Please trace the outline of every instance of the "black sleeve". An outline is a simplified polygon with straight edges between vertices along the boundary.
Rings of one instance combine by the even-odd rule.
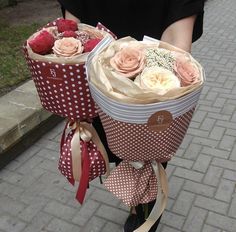
[[[166,28],[173,23],[179,20],[193,15],[197,15],[193,31],[193,42],[200,38],[203,32],[203,26],[204,6],[204,0],[169,0],[170,3],[168,7],[168,14],[166,19],[164,28]]]
[[[83,18],[83,13],[82,15],[83,10],[83,6],[82,1],[78,0],[58,0],[59,4],[60,3],[62,11],[63,17],[65,17],[65,10],[66,10],[76,17],[80,19]]]

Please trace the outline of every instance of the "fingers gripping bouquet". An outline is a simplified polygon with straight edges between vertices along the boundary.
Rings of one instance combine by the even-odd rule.
[[[89,182],[95,178],[109,172],[108,160],[106,152],[92,124],[84,122],[97,116],[94,102],[91,96],[86,76],[85,67],[85,61],[88,55],[99,42],[105,37],[116,37],[99,22],[96,28],[89,25],[80,23],[78,24],[74,21],[60,18],[34,33],[24,44],[24,54],[43,107],[50,112],[61,116],[67,118],[68,122],[65,126],[61,139],[61,147],[58,167],[62,174],[67,178],[70,183],[74,185],[76,181],[80,184],[75,198],[82,204],[86,191]]]
[[[106,187],[125,203],[131,207],[157,199],[156,204],[145,224],[135,231],[148,231],[162,213],[166,205],[168,191],[166,174],[160,163],[169,161],[177,151],[186,133],[200,95],[204,80],[204,73],[202,67],[190,54],[168,44],[145,37],[145,41],[137,41],[129,36],[112,42],[105,38],[89,56],[87,62],[87,70],[91,92],[94,100],[98,106],[98,112],[105,130],[109,146],[113,153],[124,160],[111,174],[105,182]]]

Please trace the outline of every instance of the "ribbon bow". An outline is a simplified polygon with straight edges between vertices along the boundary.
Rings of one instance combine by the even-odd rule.
[[[65,131],[68,126],[71,130],[75,130],[73,136],[71,140],[71,148],[72,166],[72,170],[73,180],[69,180],[71,184],[75,185],[74,184],[75,180],[79,182],[79,186],[77,191],[76,198],[81,204],[83,203],[88,185],[89,181],[90,161],[88,151],[87,142],[91,141],[96,145],[102,156],[105,162],[106,166],[106,172],[105,176],[107,177],[110,173],[108,156],[106,151],[95,129],[91,124],[84,122],[68,122],[63,133],[61,141],[61,149],[62,149],[64,138],[65,140]],[[81,146],[80,140],[83,141]]]

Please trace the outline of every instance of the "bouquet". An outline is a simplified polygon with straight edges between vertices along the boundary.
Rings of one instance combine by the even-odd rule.
[[[61,116],[67,118],[67,123],[61,137],[61,146],[58,167],[62,175],[66,177],[70,183],[74,185],[76,181],[79,182],[76,198],[82,205],[89,182],[95,178],[109,172],[108,160],[106,152],[96,132],[91,123],[86,123],[85,121],[91,122],[91,119],[97,116],[95,105],[90,93],[85,70],[85,62],[88,55],[101,40],[105,37],[112,38],[116,36],[99,22],[96,28],[89,25],[80,23],[78,24],[72,20],[60,18],[40,29],[28,38],[23,47],[25,56],[27,62],[41,102],[43,107],[50,112]],[[65,131],[70,130],[68,134]]]
[[[39,96],[43,107],[47,110],[53,113],[72,120],[86,120],[98,116],[91,96],[86,78],[84,65],[88,54],[105,36],[115,36],[99,22],[96,28],[85,24],[80,23],[78,24],[72,20],[60,18],[40,29],[28,38],[24,45],[24,54]]]
[[[105,131],[109,147],[113,153],[123,160],[113,171],[105,182],[105,186],[126,204],[130,206],[134,206],[157,199],[156,204],[146,223],[136,231],[148,231],[162,213],[165,207],[168,193],[167,178],[161,162],[169,161],[177,151],[186,133],[199,98],[204,81],[204,72],[202,66],[188,53],[169,44],[146,37],[143,41],[138,41],[130,37],[126,37],[112,42],[107,38],[94,49],[87,59],[87,70],[91,94],[98,107],[98,112]]]

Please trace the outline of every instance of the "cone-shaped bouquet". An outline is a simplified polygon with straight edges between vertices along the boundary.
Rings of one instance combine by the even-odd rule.
[[[24,54],[33,80],[35,84],[42,106],[47,110],[53,113],[72,120],[84,120],[94,118],[97,114],[93,100],[91,97],[86,77],[85,69],[84,65],[88,54],[95,47],[98,42],[106,36],[110,36],[114,35],[99,22],[96,28],[89,25],[80,23],[78,24],[74,21],[60,18],[40,29],[28,38],[23,47]]]
[[[169,44],[146,37],[143,41],[137,41],[129,36],[115,41],[104,39],[89,56],[86,67],[92,96],[98,107],[98,112],[102,122],[111,151],[120,158],[124,160],[111,174],[105,183],[106,187],[125,203],[131,207],[141,203],[146,203],[157,198],[157,203],[149,217],[149,224],[136,231],[147,231],[159,216],[165,208],[168,191],[166,174],[160,163],[169,161],[177,151],[186,133],[199,98],[204,81],[204,72],[202,66],[188,53]]]

